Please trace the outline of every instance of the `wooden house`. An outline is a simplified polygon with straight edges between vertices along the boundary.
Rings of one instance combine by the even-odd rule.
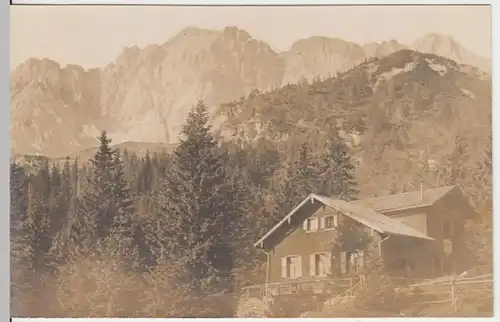
[[[352,222],[378,244],[378,256],[382,256],[385,266],[393,277],[429,278],[447,274],[461,269],[457,260],[464,248],[462,235],[465,221],[476,213],[458,187],[449,186],[434,189],[396,194],[369,199],[348,202],[314,194],[302,200],[277,224],[254,244],[268,254],[267,272],[267,283],[276,283],[306,281],[354,276],[362,274],[366,267],[366,257],[374,254],[366,254],[367,250],[345,242],[332,248],[332,242],[340,232],[339,224],[344,219]]]

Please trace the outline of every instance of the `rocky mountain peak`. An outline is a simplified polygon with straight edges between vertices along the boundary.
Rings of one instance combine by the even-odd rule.
[[[450,35],[445,35],[438,33],[429,33],[414,41],[411,48],[420,52],[427,53],[431,53],[451,59],[460,64],[464,64],[476,66],[480,68],[487,73],[491,73],[491,60],[479,56],[464,47]]]
[[[116,144],[130,141],[143,142],[175,143],[188,112],[198,99],[203,98],[212,112],[221,103],[241,99],[253,91],[267,91],[284,85],[297,83],[304,79],[311,81],[318,78],[324,79],[350,69],[362,63],[369,57],[382,57],[408,47],[392,40],[362,46],[340,39],[321,36],[315,36],[295,42],[287,52],[278,54],[265,42],[255,39],[247,32],[233,25],[220,30],[215,30],[187,27],[163,44],[152,44],[142,48],[135,46],[125,47],[115,60],[102,69],[85,70],[79,66],[69,65],[62,68],[57,62],[46,59],[31,59],[16,68],[11,75],[11,124],[12,146],[17,153],[40,153],[52,156],[66,155],[92,146],[100,130],[106,130]],[[475,62],[478,67],[481,61],[457,44],[452,46],[432,39],[440,37],[428,35],[415,43],[421,50],[450,58],[461,64]],[[68,138],[64,144],[56,143],[60,137]]]
[[[336,38],[331,38],[320,36],[316,36],[305,39],[299,40],[292,45],[289,51],[283,54],[286,66],[282,82],[280,83],[283,85],[296,83],[304,79],[310,82],[316,78],[322,78],[331,77],[338,73],[349,69],[360,63],[366,58],[362,46]]]

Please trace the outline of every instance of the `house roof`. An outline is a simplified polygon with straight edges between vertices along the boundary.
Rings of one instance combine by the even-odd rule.
[[[374,198],[353,201],[350,203],[366,206],[380,213],[383,213],[398,210],[421,207],[430,206],[443,197],[449,192],[457,186],[446,186],[437,188],[424,190],[423,193],[419,191],[406,192],[392,195],[382,196]]]
[[[311,194],[293,209],[278,223],[253,245],[256,247],[265,240],[292,217],[306,202],[315,200],[326,206],[334,209],[340,212],[358,222],[380,233],[387,233],[413,237],[423,239],[432,240],[434,239],[406,225],[401,222],[378,213],[372,209],[363,205],[330,198],[314,194]]]
[[[318,200],[327,206],[340,212],[358,222],[380,233],[386,233],[406,236],[419,238],[421,239],[434,240],[434,239],[419,231],[397,220],[388,217],[379,213],[368,207],[341,200],[337,200],[321,196],[315,196]]]

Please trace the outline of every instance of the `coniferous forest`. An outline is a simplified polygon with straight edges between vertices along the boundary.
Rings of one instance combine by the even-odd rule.
[[[181,142],[172,154],[147,154],[143,157],[113,149],[111,141],[104,131],[99,138],[100,148],[89,162],[81,163],[76,159],[67,159],[63,165],[45,163],[39,170],[31,171],[12,161],[10,170],[11,208],[11,316],[108,317],[235,317],[239,289],[245,285],[263,283],[265,255],[254,250],[253,243],[268,230],[302,199],[312,192],[347,200],[356,199],[358,192],[355,174],[356,167],[345,141],[332,130],[321,153],[311,150],[310,144],[302,143],[294,157],[285,156],[272,145],[251,146],[217,139],[210,130],[208,109],[200,101],[192,110],[183,128]],[[470,224],[468,242],[475,251],[474,266],[484,271],[491,270],[491,217],[484,216]],[[477,169],[491,173],[491,163],[478,165]],[[481,183],[485,176],[478,171],[474,179]],[[446,171],[462,171],[447,166]],[[490,207],[483,212],[492,213]]]

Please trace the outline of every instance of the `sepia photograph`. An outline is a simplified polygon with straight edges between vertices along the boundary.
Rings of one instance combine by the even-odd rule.
[[[10,6],[10,303],[11,317],[126,318],[250,318],[493,317],[492,37],[490,5],[368,5],[225,6],[15,5]]]

